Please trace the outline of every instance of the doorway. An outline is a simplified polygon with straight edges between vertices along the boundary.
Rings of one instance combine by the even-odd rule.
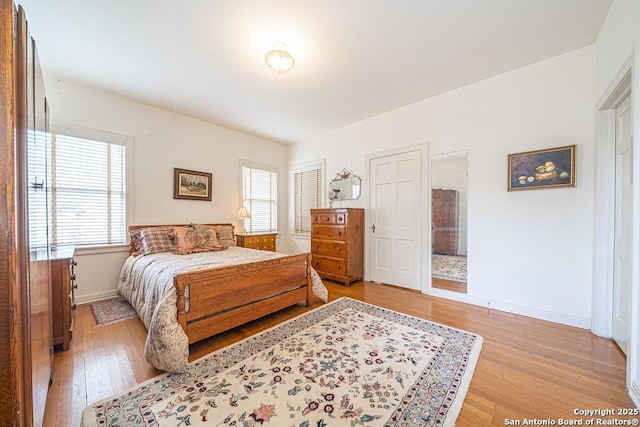
[[[638,282],[633,282],[634,254],[633,234],[637,232],[637,224],[633,224],[634,207],[639,202],[636,198],[638,192],[633,183],[636,179],[638,166],[638,151],[633,149],[633,113],[632,71],[633,57],[631,55],[599,104],[596,116],[598,133],[597,138],[596,166],[597,170],[596,191],[595,229],[593,314],[592,331],[598,335],[613,338],[621,349],[628,354],[627,369],[628,386],[631,386],[631,367],[638,362],[638,354],[629,348],[631,335],[637,336],[637,328],[631,320],[632,313],[636,304],[631,297]]]

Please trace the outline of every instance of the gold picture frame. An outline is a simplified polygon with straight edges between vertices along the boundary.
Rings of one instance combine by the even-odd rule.
[[[508,191],[514,191],[566,187],[576,187],[576,145],[575,145],[517,153],[508,155]]]
[[[212,201],[212,175],[211,173],[175,168],[174,169],[174,186],[173,199],[180,199],[195,200]]]

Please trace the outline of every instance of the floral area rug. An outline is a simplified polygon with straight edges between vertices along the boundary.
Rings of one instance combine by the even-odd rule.
[[[90,305],[90,310],[97,326],[102,326],[115,323],[129,319],[134,318],[138,316],[134,308],[122,297],[99,301],[91,304]]]
[[[453,256],[432,254],[432,276],[436,278],[461,282],[467,282],[467,258],[464,256]]]
[[[453,426],[463,403],[482,345],[480,336],[347,298],[341,298],[193,362],[186,373],[160,375],[122,394],[96,403],[84,409],[82,419],[82,426],[112,425],[125,426],[153,425],[276,426]]]

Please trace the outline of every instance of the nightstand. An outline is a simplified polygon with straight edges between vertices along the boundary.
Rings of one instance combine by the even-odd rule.
[[[252,233],[250,234],[236,234],[236,238],[237,246],[246,248],[262,250],[276,252],[276,233]]]

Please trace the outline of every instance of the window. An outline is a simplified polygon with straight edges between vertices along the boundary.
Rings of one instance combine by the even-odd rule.
[[[300,165],[294,166],[293,170],[294,182],[294,196],[295,194],[294,209],[294,233],[299,234],[309,234],[311,231],[311,220],[310,209],[321,207],[322,201],[322,181],[324,165],[324,160]]]
[[[97,245],[122,244],[126,242],[126,148],[124,139],[114,142],[114,137],[83,138],[52,132],[50,162],[51,176],[49,185],[51,194],[51,240],[53,245],[73,244],[78,245]]]
[[[275,166],[265,165],[247,161],[241,161],[242,167],[241,177],[242,179],[242,204],[249,212],[250,218],[244,220],[245,228],[247,232],[277,232],[278,211],[278,168]]]

